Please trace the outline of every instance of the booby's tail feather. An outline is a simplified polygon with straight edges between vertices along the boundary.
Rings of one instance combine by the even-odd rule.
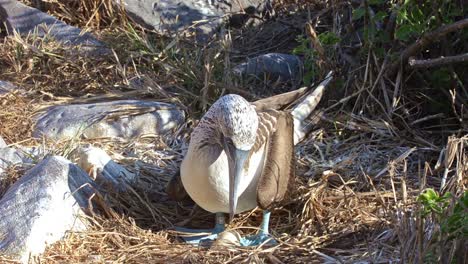
[[[305,98],[294,107],[291,112],[294,120],[294,144],[296,144],[302,140],[303,140],[307,133],[310,132],[311,127],[308,124],[306,119],[308,118],[317,106],[321,99],[326,87],[333,78],[333,73],[334,72],[330,71],[325,78],[312,93],[308,94]]]

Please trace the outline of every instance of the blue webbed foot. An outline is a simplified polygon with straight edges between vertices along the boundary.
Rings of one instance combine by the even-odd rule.
[[[268,231],[269,227],[270,212],[268,211],[264,211],[263,214],[263,219],[261,224],[259,233],[255,235],[241,238],[240,242],[241,246],[257,246],[265,243],[267,245],[276,245],[277,243],[275,239],[270,235]]]
[[[277,242],[270,234],[261,232],[255,235],[241,238],[240,242],[241,246],[258,246],[263,244],[268,245],[275,245],[278,243]]]
[[[224,214],[220,213],[216,213],[216,223],[215,228],[211,229],[192,229],[180,227],[176,227],[175,230],[179,232],[184,233],[180,235],[184,241],[190,244],[199,245],[206,245],[211,243],[218,238],[218,235],[225,230],[224,223],[225,223]]]

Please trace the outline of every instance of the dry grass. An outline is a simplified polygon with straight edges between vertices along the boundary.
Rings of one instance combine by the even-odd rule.
[[[17,93],[11,93],[4,95],[0,95],[0,105],[2,109],[0,112],[0,123],[2,126],[1,136],[9,143],[20,142],[24,140],[28,140],[31,138],[32,130],[34,123],[33,117],[34,113],[34,99],[25,98]]]
[[[302,32],[303,25],[283,23],[288,19],[281,19],[256,27],[233,31],[221,44],[208,48],[190,46],[182,41],[165,39],[153,33],[143,31],[127,20],[116,15],[120,11],[108,8],[111,1],[89,1],[45,1],[51,13],[68,22],[93,30],[115,50],[115,54],[96,58],[84,57],[68,58],[64,47],[52,41],[17,36],[5,38],[0,48],[0,78],[13,82],[27,91],[26,95],[10,94],[0,96],[0,134],[8,143],[35,144],[30,139],[34,114],[43,107],[54,104],[137,98],[171,101],[186,106],[192,119],[172,138],[144,137],[126,143],[100,140],[90,142],[108,151],[114,159],[138,175],[138,182],[126,193],[109,193],[104,198],[109,206],[104,214],[91,216],[89,232],[68,234],[65,239],[48,247],[44,255],[35,259],[43,263],[323,263],[382,263],[397,262],[412,263],[422,259],[430,248],[438,223],[426,220],[423,230],[416,197],[426,188],[442,189],[460,196],[467,188],[468,140],[461,127],[447,117],[454,135],[447,139],[445,131],[434,134],[434,128],[427,129],[431,117],[411,93],[413,87],[403,82],[400,75],[393,80],[383,76],[384,63],[371,50],[354,64],[347,64],[338,68],[340,84],[330,88],[322,108],[324,113],[316,130],[296,148],[297,160],[297,176],[284,203],[272,211],[271,231],[280,243],[273,247],[218,249],[193,247],[183,244],[171,230],[175,225],[208,228],[212,226],[214,217],[189,203],[174,203],[164,194],[164,187],[179,165],[187,146],[190,131],[204,108],[222,93],[236,91],[250,98],[256,97],[255,85],[239,90],[227,73],[232,64],[250,56],[268,51],[289,51],[291,43],[277,40]],[[255,210],[238,215],[230,226],[245,234],[254,231],[261,221],[261,210]],[[318,13],[327,24],[321,26],[329,29],[339,27],[329,9]],[[72,145],[43,143],[61,153],[69,153]],[[295,10],[288,0],[276,9],[283,12]],[[8,172],[10,184],[19,176],[18,170],[12,167]],[[143,82],[132,82],[133,77],[142,77]],[[341,52],[337,48],[331,51],[335,57]],[[8,262],[7,257],[0,257],[1,262]]]

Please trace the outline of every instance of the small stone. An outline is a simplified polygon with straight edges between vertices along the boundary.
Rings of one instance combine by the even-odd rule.
[[[39,117],[34,130],[33,136],[38,138],[43,136],[55,140],[60,140],[83,137],[88,139],[103,138],[119,138],[127,140],[144,135],[158,135],[165,134],[172,131],[185,122],[185,115],[183,111],[176,106],[171,104],[158,102],[133,100],[122,100],[118,101],[87,104],[83,104],[56,106],[51,107]]]
[[[87,258],[86,263],[105,263],[104,261],[104,257],[101,255],[89,255]]]
[[[86,173],[65,158],[58,156],[52,156],[43,160],[30,170],[9,188],[0,201],[0,253],[17,259],[24,263],[28,263],[29,255],[37,255],[42,253],[47,246],[59,240],[69,231],[86,231],[86,224],[81,217],[84,213],[81,208],[89,208],[88,202],[94,193],[93,183]]]
[[[289,82],[297,85],[302,81],[303,71],[303,64],[300,58],[294,55],[277,53],[268,53],[248,60],[248,61],[236,66],[233,70],[234,74],[244,77],[250,76],[254,76],[262,80],[266,79],[269,80],[283,82]]]
[[[36,34],[40,37],[51,36],[58,41],[71,46],[80,46],[79,52],[89,53],[95,55],[109,52],[109,50],[105,48],[103,43],[94,38],[90,33],[82,33],[80,29],[69,25],[35,8],[30,7],[15,0],[2,0],[0,3],[0,20],[5,22],[9,34],[13,34],[14,30],[23,35]]]
[[[19,91],[23,92],[25,91],[21,90],[15,85],[11,83],[6,81],[1,81],[0,79],[0,95],[15,91]]]
[[[125,190],[123,183],[131,184],[135,182],[135,175],[127,170],[122,166],[113,161],[111,157],[102,149],[90,145],[78,148],[73,154],[76,160],[77,165],[79,166],[90,175],[92,179],[105,183],[111,183],[115,189]]]
[[[0,136],[0,148],[8,147],[7,146],[7,145],[3,138]]]
[[[33,160],[34,159],[45,156],[44,152],[39,151],[39,148],[31,147],[32,148],[26,147],[21,147],[21,146],[17,148],[19,149],[7,147],[0,148],[0,183],[4,180],[5,176],[4,172],[8,167],[20,164],[32,164]],[[4,189],[0,188],[0,193],[3,193]]]
[[[0,167],[3,165],[8,163],[12,165],[12,164],[19,163],[23,163],[23,162],[26,158],[24,154],[20,151],[16,149],[7,147],[5,147],[0,149]],[[1,162],[5,162],[3,164]]]
[[[6,169],[10,166],[17,164],[26,163],[32,161],[23,152],[13,148],[3,147],[5,148],[0,148],[0,179],[1,181],[1,176]]]

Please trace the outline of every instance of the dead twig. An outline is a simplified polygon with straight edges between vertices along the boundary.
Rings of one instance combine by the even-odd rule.
[[[319,66],[324,72],[330,69],[331,64],[327,58],[325,51],[325,50],[321,44],[315,31],[313,27],[310,23],[306,24],[307,33],[309,36],[311,40],[311,42],[314,48],[317,52],[319,56],[320,61],[319,62]],[[327,67],[325,68],[327,69],[323,69],[323,66]]]
[[[464,53],[466,54],[463,54],[452,56],[436,58],[437,59],[418,60],[414,58],[410,58],[408,62],[409,65],[413,68],[428,68],[438,66],[451,64],[463,62],[468,62],[468,53]]]
[[[430,44],[438,40],[449,33],[463,29],[468,27],[468,18],[456,22],[452,24],[442,26],[435,30],[422,35],[422,37],[413,44],[406,48],[401,54],[400,58],[391,64],[387,73],[388,76],[393,76],[398,69],[400,64],[405,64],[408,59],[416,54],[426,47]]]

